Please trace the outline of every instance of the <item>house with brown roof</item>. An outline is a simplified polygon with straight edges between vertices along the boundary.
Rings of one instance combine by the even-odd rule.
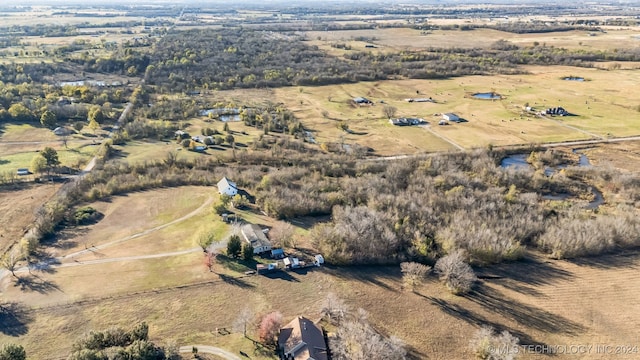
[[[322,329],[310,320],[301,316],[299,316],[280,329],[280,333],[278,339],[278,348],[281,360],[328,360],[328,350]]]

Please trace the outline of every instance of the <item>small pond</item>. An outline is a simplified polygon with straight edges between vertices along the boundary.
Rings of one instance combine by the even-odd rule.
[[[582,77],[575,77],[571,76],[569,77],[564,77],[563,80],[572,81],[577,81],[582,82],[586,80]]]
[[[240,115],[220,115],[218,119],[223,122],[230,122],[241,121]]]
[[[488,92],[484,93],[476,93],[472,95],[474,98],[481,99],[487,99],[492,100],[497,99],[501,99],[501,95],[497,93],[493,92]]]
[[[504,168],[527,169],[534,169],[526,160],[529,155],[520,153],[521,154],[513,154],[506,157],[501,160],[500,167]],[[597,188],[591,187],[591,191],[595,198],[587,204],[584,208],[592,210],[597,208],[605,202],[602,193]],[[583,167],[592,166],[587,156],[574,148],[573,152],[579,155],[578,166]],[[542,195],[542,198],[546,200],[566,200],[572,196],[569,194],[556,194],[554,195]],[[566,167],[566,165],[561,165],[554,168],[549,167],[545,168],[545,176],[551,176],[558,170]]]
[[[240,115],[241,109],[235,108],[213,108],[211,109],[201,110],[199,115],[203,116],[216,115],[220,121],[225,122],[232,122],[241,120]]]

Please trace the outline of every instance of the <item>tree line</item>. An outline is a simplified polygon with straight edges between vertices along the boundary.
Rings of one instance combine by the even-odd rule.
[[[583,170],[571,167],[549,177],[544,172],[544,162],[557,161],[555,151],[539,152],[531,158],[540,164],[536,170],[502,169],[499,164],[504,152],[484,150],[467,153],[448,153],[387,162],[355,159],[346,155],[324,154],[303,146],[295,149],[282,148],[279,152],[259,149],[242,151],[235,159],[197,159],[189,161],[173,157],[139,164],[129,164],[120,161],[101,165],[64,193],[67,197],[54,199],[40,210],[36,226],[42,234],[53,233],[64,217],[65,211],[80,204],[134,191],[170,186],[195,185],[211,186],[225,175],[255,196],[257,205],[269,215],[278,218],[320,215],[331,215],[331,222],[318,224],[310,230],[311,240],[328,261],[338,264],[386,264],[414,261],[430,263],[444,255],[463,249],[472,264],[488,264],[520,259],[527,247],[532,247],[559,258],[592,255],[640,245],[640,227],[635,206],[640,198],[637,176],[608,169]],[[611,210],[598,212],[584,208],[585,202],[576,201],[557,204],[543,202],[540,194],[569,194],[575,197],[587,197],[592,187],[606,187],[607,191],[628,202],[610,205]]]

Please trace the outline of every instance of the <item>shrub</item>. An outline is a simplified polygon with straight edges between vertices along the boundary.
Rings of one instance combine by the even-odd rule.
[[[77,208],[73,214],[72,222],[77,225],[83,225],[92,223],[96,221],[100,214],[95,208],[88,206]]]
[[[519,351],[518,350],[519,339],[505,330],[499,334],[496,334],[493,328],[488,326],[483,326],[479,329],[478,329],[470,341],[469,345],[478,359],[489,360],[514,360]]]
[[[465,256],[462,250],[456,250],[456,251],[439,259],[435,265],[435,270],[438,274],[440,279],[453,294],[459,295],[469,292],[477,278],[473,270],[464,260]]]

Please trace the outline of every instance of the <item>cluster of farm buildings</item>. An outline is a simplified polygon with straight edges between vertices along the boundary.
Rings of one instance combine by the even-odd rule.
[[[321,327],[312,321],[302,316],[298,316],[280,329],[277,345],[281,359],[286,360],[302,359],[315,360],[328,360],[328,348],[324,333]],[[273,248],[264,230],[258,224],[244,224],[240,231],[244,240],[253,246],[254,254],[262,255],[269,254],[275,262],[257,265],[257,273],[264,273],[279,270],[291,270],[311,266],[319,266],[325,261],[321,255],[316,255],[313,262],[308,264],[295,257],[287,256],[282,248]],[[224,176],[217,184],[218,192],[222,195],[234,196],[238,194],[237,184]]]

